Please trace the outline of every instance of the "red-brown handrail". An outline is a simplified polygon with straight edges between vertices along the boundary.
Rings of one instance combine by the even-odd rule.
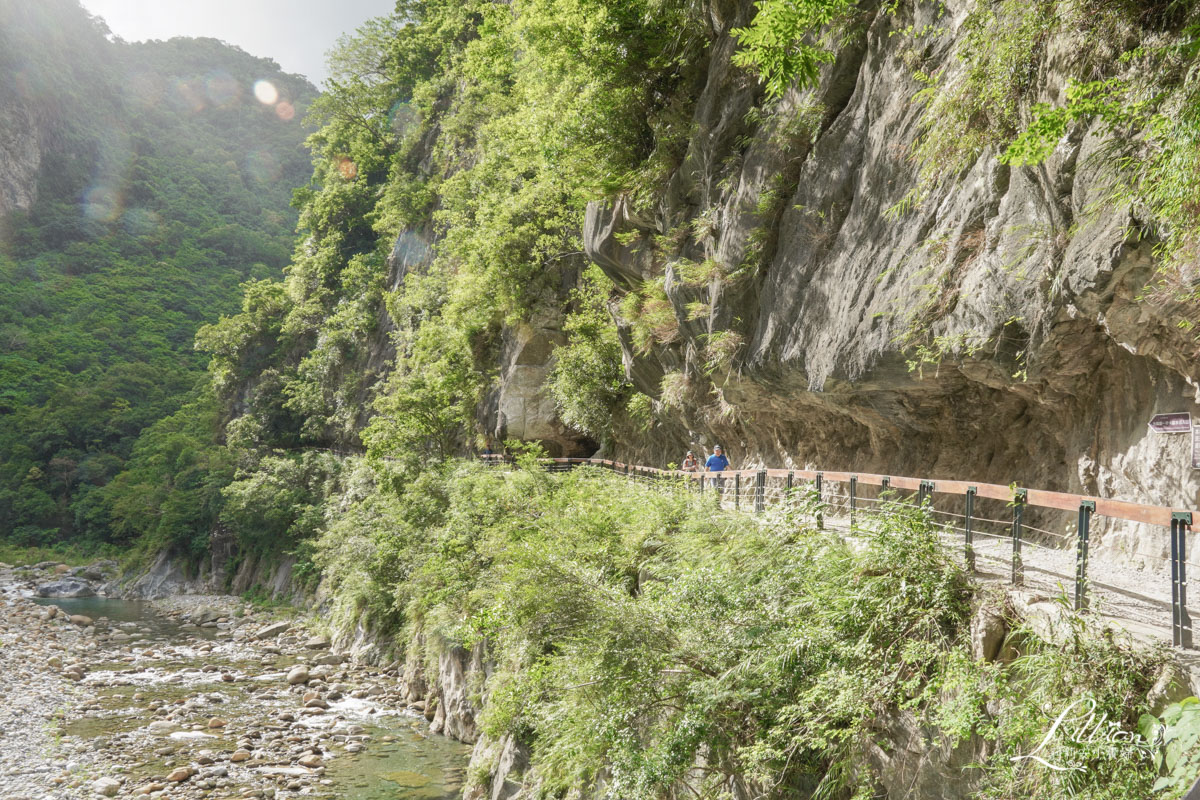
[[[933,493],[965,496],[972,487],[977,497],[1011,502],[1022,487],[954,480],[944,480],[852,472],[807,470],[803,469],[723,470],[719,474],[676,470],[666,470],[607,459],[579,458],[542,459],[543,463],[601,466],[637,474],[697,479],[701,476],[732,478],[736,476],[751,478],[762,472],[769,478],[792,478],[813,481],[819,473],[826,482],[849,482],[853,476],[860,485],[884,486],[885,482],[893,489],[919,490],[922,484],[931,485]],[[1074,512],[1084,503],[1095,503],[1095,515],[1169,528],[1178,513],[1200,516],[1200,511],[1142,504],[1114,499],[1026,488],[1024,503],[1027,507],[1040,507]],[[505,460],[505,455],[487,455],[482,458]]]

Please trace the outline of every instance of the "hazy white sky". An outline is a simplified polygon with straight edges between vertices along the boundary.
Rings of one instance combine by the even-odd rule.
[[[250,54],[275,59],[285,71],[302,74],[319,86],[326,77],[325,55],[341,34],[353,31],[369,18],[386,14],[394,8],[395,0],[80,0],[90,13],[104,18],[112,32],[125,40],[168,39],[175,36],[213,37],[238,46]]]

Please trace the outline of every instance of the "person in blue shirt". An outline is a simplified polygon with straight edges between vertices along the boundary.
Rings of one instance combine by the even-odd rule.
[[[714,453],[707,458],[705,465],[708,472],[720,472],[729,467],[729,460],[724,456],[723,449],[720,445],[714,446]]]
[[[723,479],[718,474],[729,467],[729,461],[724,454],[723,449],[720,445],[716,445],[712,454],[706,459],[705,466],[707,472],[714,473],[719,473],[711,478],[711,482],[715,491],[714,493],[718,503],[719,504],[723,495]]]

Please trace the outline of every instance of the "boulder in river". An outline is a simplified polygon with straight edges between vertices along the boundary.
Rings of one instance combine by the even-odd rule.
[[[92,789],[96,794],[107,797],[113,797],[119,792],[121,784],[116,779],[109,777],[102,777],[93,782]]]
[[[81,597],[91,597],[96,595],[94,588],[89,582],[76,578],[68,578],[44,583],[38,586],[37,592],[40,597],[74,598]]]
[[[310,677],[308,668],[302,665],[297,665],[288,672],[286,679],[289,685],[297,685],[309,682]]]
[[[307,649],[313,650],[328,649],[330,646],[330,639],[326,636],[315,636],[305,641],[303,646]]]
[[[182,782],[188,780],[194,774],[194,770],[190,767],[179,767],[170,772],[166,777],[167,780],[173,782]]]
[[[271,624],[259,631],[254,638],[257,640],[264,640],[276,637],[286,631],[291,627],[291,623],[285,621]]]

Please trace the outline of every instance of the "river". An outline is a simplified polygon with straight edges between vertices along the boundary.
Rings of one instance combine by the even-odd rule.
[[[246,614],[241,602],[225,598],[225,611],[212,611],[202,626],[193,619],[166,616],[153,604],[98,598],[34,600],[14,596],[12,577],[22,575],[9,569],[8,592],[0,592],[0,671],[9,683],[9,703],[0,713],[0,794],[5,800],[142,796],[181,798],[343,798],[347,800],[448,800],[460,797],[470,747],[430,732],[425,717],[405,707],[394,672],[345,663],[297,626],[280,636],[259,640],[254,637],[272,621],[262,614]],[[175,608],[187,608],[186,600],[175,599]]]

